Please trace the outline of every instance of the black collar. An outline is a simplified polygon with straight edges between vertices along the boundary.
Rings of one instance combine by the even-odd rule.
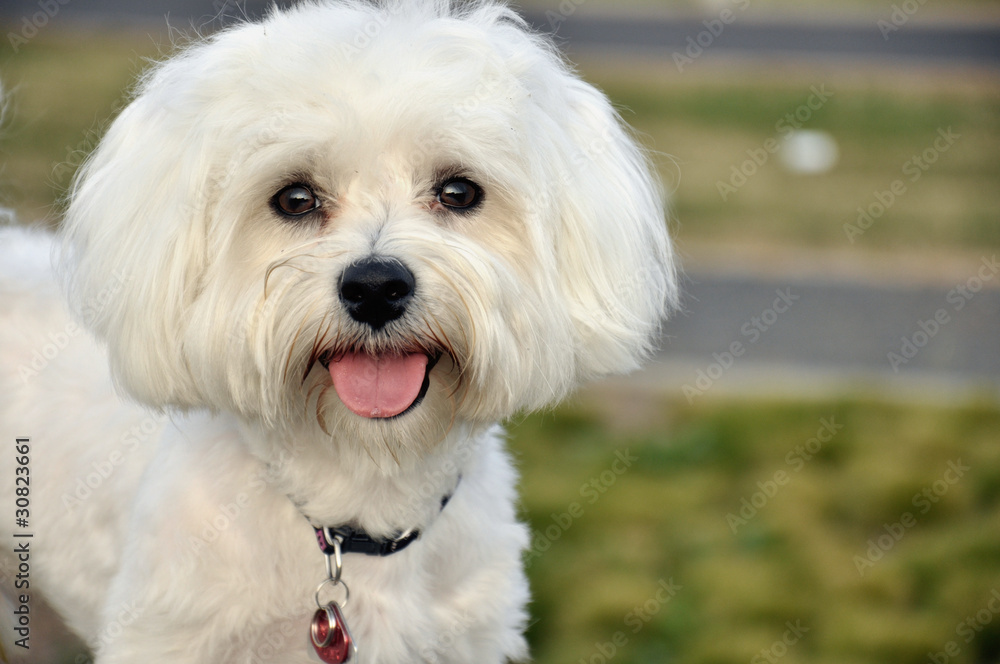
[[[405,548],[419,537],[420,531],[416,529],[409,530],[393,538],[375,538],[362,530],[347,526],[337,526],[333,527],[314,527],[320,549],[325,555],[333,555],[336,551],[334,541],[339,541],[341,553],[362,553],[368,555],[386,556],[399,551]]]
[[[392,538],[377,538],[370,535],[361,529],[348,525],[339,525],[330,527],[313,527],[317,537],[317,541],[320,549],[325,555],[334,555],[336,550],[334,542],[339,542],[340,553],[360,553],[376,556],[386,556],[402,550],[420,537],[420,529],[411,529],[398,534]],[[440,509],[443,510],[452,497],[453,492],[444,496],[441,501]]]

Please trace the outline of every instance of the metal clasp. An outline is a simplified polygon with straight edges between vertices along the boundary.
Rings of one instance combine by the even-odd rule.
[[[320,599],[320,593],[325,585],[330,584],[335,587],[339,585],[343,586],[345,593],[344,599],[340,606],[346,606],[349,600],[350,593],[349,588],[346,583],[341,579],[343,564],[341,547],[342,537],[327,530],[327,535],[333,535],[329,538],[333,548],[333,553],[325,553],[328,577],[319,584],[315,593],[315,599],[318,607],[322,609],[326,606]]]

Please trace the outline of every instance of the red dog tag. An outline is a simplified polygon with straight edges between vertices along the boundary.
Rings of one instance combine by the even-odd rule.
[[[331,602],[324,607],[318,609],[313,617],[311,625],[311,641],[320,659],[327,664],[344,664],[350,661],[356,652],[356,648],[339,606],[336,602]]]

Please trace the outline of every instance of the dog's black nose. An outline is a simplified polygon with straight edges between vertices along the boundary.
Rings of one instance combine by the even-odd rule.
[[[402,316],[415,290],[415,279],[411,271],[398,260],[373,256],[351,265],[343,271],[340,282],[340,298],[351,317],[357,321],[368,324],[375,330],[379,330],[389,322]]]

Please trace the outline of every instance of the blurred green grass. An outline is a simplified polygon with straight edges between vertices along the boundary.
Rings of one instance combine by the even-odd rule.
[[[536,597],[530,634],[537,663],[604,662],[620,632],[615,663],[731,664],[769,661],[755,658],[785,636],[788,623],[808,629],[780,661],[840,664],[927,664],[929,652],[942,652],[951,640],[962,650],[950,663],[969,664],[1000,662],[1000,616],[993,613],[968,644],[956,631],[961,621],[986,609],[1000,581],[1000,408],[988,404],[949,408],[895,405],[845,400],[811,403],[721,400],[694,407],[666,398],[653,404],[645,421],[619,431],[591,407],[570,406],[524,419],[511,429],[511,439],[523,472],[524,510],[535,534],[528,567]],[[825,427],[836,432],[826,443],[806,443]],[[622,474],[616,453],[626,452],[637,459]],[[743,499],[756,504],[756,514],[745,508],[746,524],[738,523]],[[679,587],[669,602],[659,589],[671,581]],[[970,468],[960,476],[949,472],[949,463]]]
[[[6,95],[4,118],[0,135],[0,203],[16,210],[23,221],[54,221],[58,213],[58,203],[70,184],[72,175],[85,157],[94,147],[110,120],[127,103],[129,91],[135,78],[163,50],[152,38],[138,33],[52,32],[42,33],[15,53],[7,40],[0,40],[0,78]]]
[[[880,249],[929,249],[952,250],[1000,246],[1000,189],[994,185],[1000,178],[1000,90],[995,86],[942,89],[915,88],[892,78],[860,74],[854,81],[821,69],[811,76],[759,72],[743,77],[706,75],[694,80],[660,71],[653,83],[640,73],[628,76],[600,68],[589,76],[616,102],[650,148],[660,152],[661,178],[675,191],[674,204],[681,239],[740,241],[821,247],[852,247],[843,224],[857,222],[859,207],[868,209],[898,179],[907,188],[857,241],[858,246]],[[792,126],[828,132],[837,142],[840,160],[827,175],[800,175],[783,168],[777,155],[768,155],[763,165],[745,164],[771,138],[781,145]],[[941,132],[950,130],[959,137],[924,170],[910,161],[933,147]],[[819,104],[812,90],[822,90],[830,99]],[[734,169],[750,174],[742,184]],[[734,188],[720,193],[720,181]]]

